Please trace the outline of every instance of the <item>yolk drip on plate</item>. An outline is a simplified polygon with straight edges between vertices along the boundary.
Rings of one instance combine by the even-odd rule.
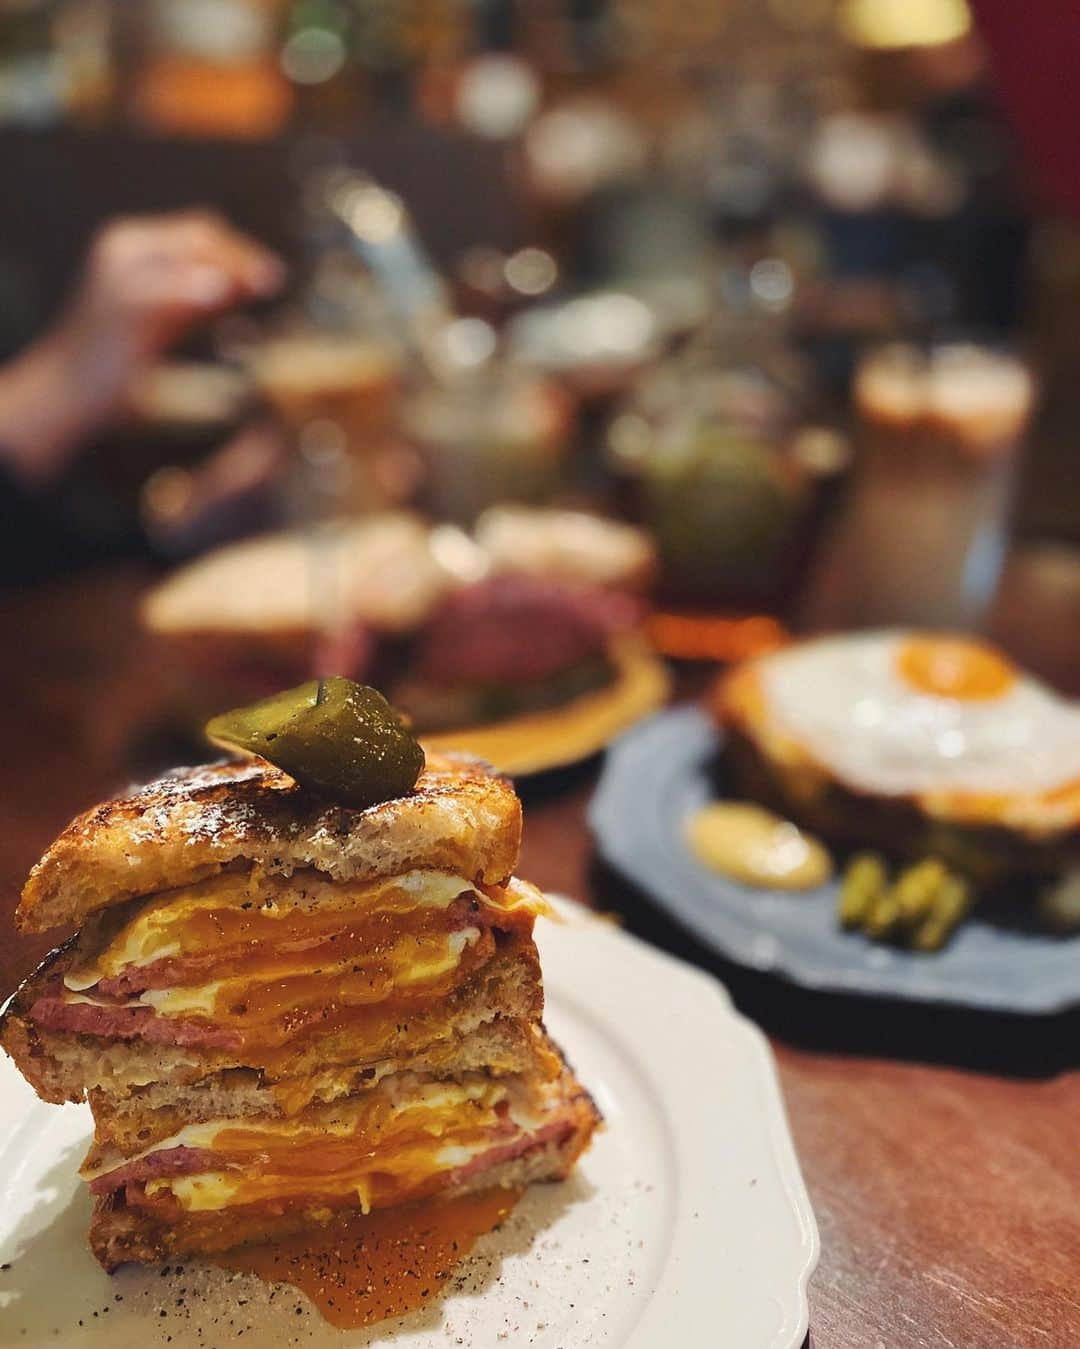
[[[454,1269],[481,1236],[497,1228],[511,1212],[520,1195],[517,1191],[497,1188],[480,1193],[347,1217],[313,1233],[309,1232],[264,1245],[249,1246],[215,1257],[215,1262],[229,1270],[255,1274],[266,1282],[290,1284],[306,1294],[328,1321],[341,1329],[361,1327],[431,1305]]]

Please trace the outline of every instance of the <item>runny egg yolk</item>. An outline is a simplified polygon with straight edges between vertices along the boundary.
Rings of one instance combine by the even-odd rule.
[[[900,645],[897,655],[897,669],[904,681],[921,693],[964,701],[987,701],[1003,697],[1016,681],[1016,672],[1007,659],[991,647],[974,639],[955,637],[919,636],[907,639]]]

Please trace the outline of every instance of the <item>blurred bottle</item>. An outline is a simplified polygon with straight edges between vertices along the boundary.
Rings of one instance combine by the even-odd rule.
[[[352,9],[344,0],[295,0],[285,8],[280,61],[283,72],[294,87],[298,115],[306,125],[324,122],[340,124],[361,111],[367,92],[355,64],[356,35]]]
[[[181,135],[264,138],[280,132],[290,115],[294,98],[278,61],[277,5],[271,0],[149,0],[140,16],[142,55],[132,88],[132,113],[137,120],[156,131]]]
[[[112,111],[116,94],[116,76],[113,48],[113,15],[110,0],[68,0],[57,13],[54,32],[58,54],[64,70],[65,96],[69,115],[82,126],[101,124]]]
[[[319,471],[339,495],[336,510],[351,514],[379,509],[394,497],[392,469],[388,472],[386,460],[394,451],[400,386],[403,374],[402,353],[377,320],[377,302],[366,319],[357,314],[349,325],[334,327],[315,321],[309,312],[283,321],[249,352],[248,364],[259,390],[286,430],[295,447],[302,452],[306,443],[318,443]],[[332,470],[327,467],[332,456],[341,460]],[[319,489],[324,495],[332,489],[322,485]]]
[[[327,446],[338,445],[342,460],[333,477],[341,493],[340,509],[348,513],[376,510],[405,496],[412,486],[412,460],[401,452],[400,421],[401,390],[411,371],[429,362],[429,347],[450,318],[447,289],[426,255],[402,200],[367,177],[337,163],[308,170],[301,188],[309,271],[298,312],[281,321],[247,353],[247,359],[258,385],[302,451],[310,428],[318,424],[319,463],[323,472],[331,456]]]
[[[480,319],[470,318],[451,321],[431,348],[430,375],[407,402],[405,425],[423,467],[422,498],[427,509],[438,518],[470,527],[487,507],[506,501],[548,503],[564,482],[574,418],[572,399],[557,382],[497,357],[494,330]]]
[[[785,612],[803,571],[811,526],[816,522],[825,483],[832,482],[845,463],[844,445],[834,434],[809,423],[809,379],[795,354],[754,321],[733,324],[727,344],[698,344],[648,379],[610,429],[611,462],[630,485],[635,512],[654,532],[661,560],[663,593],[671,604],[708,610]]]
[[[63,115],[65,105],[63,68],[54,44],[52,5],[39,0],[37,3],[7,4],[0,6],[0,122],[36,126],[52,123]]]
[[[700,341],[645,380],[611,425],[608,447],[612,463],[626,485],[632,512],[654,533],[661,563],[661,593],[669,607],[705,614],[788,613],[806,572],[807,556],[848,456],[844,440],[811,420],[813,387],[804,364],[764,319],[746,316],[715,325],[708,341]]]
[[[25,0],[21,3],[0,5],[0,122],[38,126],[69,118],[85,124],[97,124],[110,113],[116,88],[112,45],[113,13],[109,0]]]
[[[294,0],[285,6],[281,67],[295,89],[299,114],[306,125],[319,124],[341,128],[383,106],[397,112],[407,104],[413,71],[427,56],[427,45],[437,43],[436,29],[439,16],[450,9],[439,0],[403,5],[386,4],[384,0]]]

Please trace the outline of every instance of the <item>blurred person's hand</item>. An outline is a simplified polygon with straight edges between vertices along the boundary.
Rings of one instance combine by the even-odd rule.
[[[56,325],[18,359],[0,371],[0,450],[14,474],[29,487],[47,483],[60,474],[82,443],[117,412],[133,379],[194,325],[236,305],[273,294],[285,279],[280,259],[209,211],[193,211],[164,216],[117,219],[105,225],[94,238],[76,290]]]
[[[82,277],[65,319],[68,339],[97,349],[100,365],[112,365],[126,378],[143,363],[154,359],[196,323],[235,305],[275,293],[285,277],[281,262],[272,254],[210,211],[195,211],[168,216],[120,219],[107,224],[93,240]]]

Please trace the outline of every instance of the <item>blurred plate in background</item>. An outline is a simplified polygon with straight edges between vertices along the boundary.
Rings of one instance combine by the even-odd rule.
[[[975,918],[965,923],[945,949],[935,954],[917,954],[872,943],[837,926],[837,882],[796,894],[749,888],[703,867],[683,842],[687,818],[716,796],[716,757],[722,741],[708,716],[695,706],[666,710],[621,738],[610,750],[588,817],[603,858],[713,951],[744,966],[775,973],[807,988],[1025,1014],[1050,1014],[1080,1003],[1080,934],[1060,935],[1025,927],[1006,927]]]
[[[471,752],[490,762],[498,771],[516,778],[572,765],[604,749],[615,736],[664,705],[670,693],[670,678],[664,663],[644,645],[632,641],[618,648],[613,657],[617,672],[613,683],[577,698],[563,706],[491,724],[424,736],[424,745],[431,749],[456,749]]]

